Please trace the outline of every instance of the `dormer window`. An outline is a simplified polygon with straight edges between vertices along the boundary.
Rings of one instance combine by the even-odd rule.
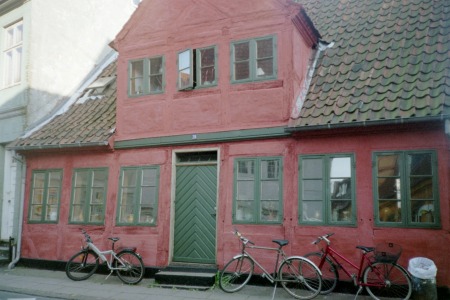
[[[276,37],[272,36],[265,37],[248,40],[239,41],[231,43],[231,60],[232,64],[231,73],[231,81],[234,83],[255,81],[272,79],[276,78]]]
[[[201,87],[208,87],[217,84],[217,76],[216,72],[217,70],[216,47],[212,46],[198,49],[188,49],[178,53],[178,90],[188,90]]]
[[[157,56],[159,57],[145,58],[146,59],[133,60],[129,62],[129,96],[135,96],[162,93],[164,90],[164,60],[163,56]]]

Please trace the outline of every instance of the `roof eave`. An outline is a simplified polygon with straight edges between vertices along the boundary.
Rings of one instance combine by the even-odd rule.
[[[299,132],[312,131],[332,129],[337,129],[361,127],[368,127],[388,125],[396,125],[409,124],[431,122],[450,120],[450,115],[446,115],[442,114],[437,116],[431,116],[416,118],[418,117],[408,118],[403,118],[383,120],[379,120],[359,121],[347,123],[342,123],[314,125],[307,126],[287,127],[285,130],[290,133]]]

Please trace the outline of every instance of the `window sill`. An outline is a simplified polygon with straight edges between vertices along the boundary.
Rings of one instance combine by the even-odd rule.
[[[230,89],[231,92],[236,92],[250,90],[266,89],[279,88],[283,87],[283,80],[271,80],[269,81],[247,82],[233,82]]]

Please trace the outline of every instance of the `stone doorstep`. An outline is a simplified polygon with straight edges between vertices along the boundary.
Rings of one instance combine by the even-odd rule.
[[[175,270],[164,270],[155,274],[155,281],[158,286],[163,287],[171,287],[191,289],[207,289],[211,287],[215,284],[216,272],[198,272]]]

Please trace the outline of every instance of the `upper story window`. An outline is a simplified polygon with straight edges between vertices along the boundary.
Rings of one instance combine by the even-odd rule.
[[[30,198],[29,221],[32,222],[48,222],[50,223],[57,222],[61,197],[62,175],[62,170],[35,170],[32,175],[31,194]]]
[[[335,155],[322,155],[300,156],[299,161],[299,219],[300,223],[305,223],[321,225],[344,225],[355,224],[356,215],[355,206],[355,173],[353,159],[353,155],[337,154]]]
[[[197,49],[188,49],[178,53],[178,89],[181,90],[193,89],[199,87],[206,87],[218,84],[217,83],[217,54],[215,45],[208,47]]]
[[[277,66],[276,55],[276,36],[269,36],[254,39],[234,42],[231,45],[231,81],[235,83],[273,79],[277,77],[276,70]]]
[[[439,223],[439,203],[438,188],[437,165],[436,155],[434,151],[406,151],[402,152],[396,152],[374,153],[375,162],[374,166],[375,208],[376,225],[395,226],[422,227],[436,227]]]
[[[21,82],[22,49],[23,37],[23,22],[19,21],[5,28],[5,39],[3,52],[4,60],[4,68],[3,73],[4,77],[3,84],[4,87],[12,86]]]
[[[147,58],[143,59],[133,60],[129,62],[129,96],[136,96],[150,94],[155,94],[164,92],[164,56],[159,56],[157,57]]]

